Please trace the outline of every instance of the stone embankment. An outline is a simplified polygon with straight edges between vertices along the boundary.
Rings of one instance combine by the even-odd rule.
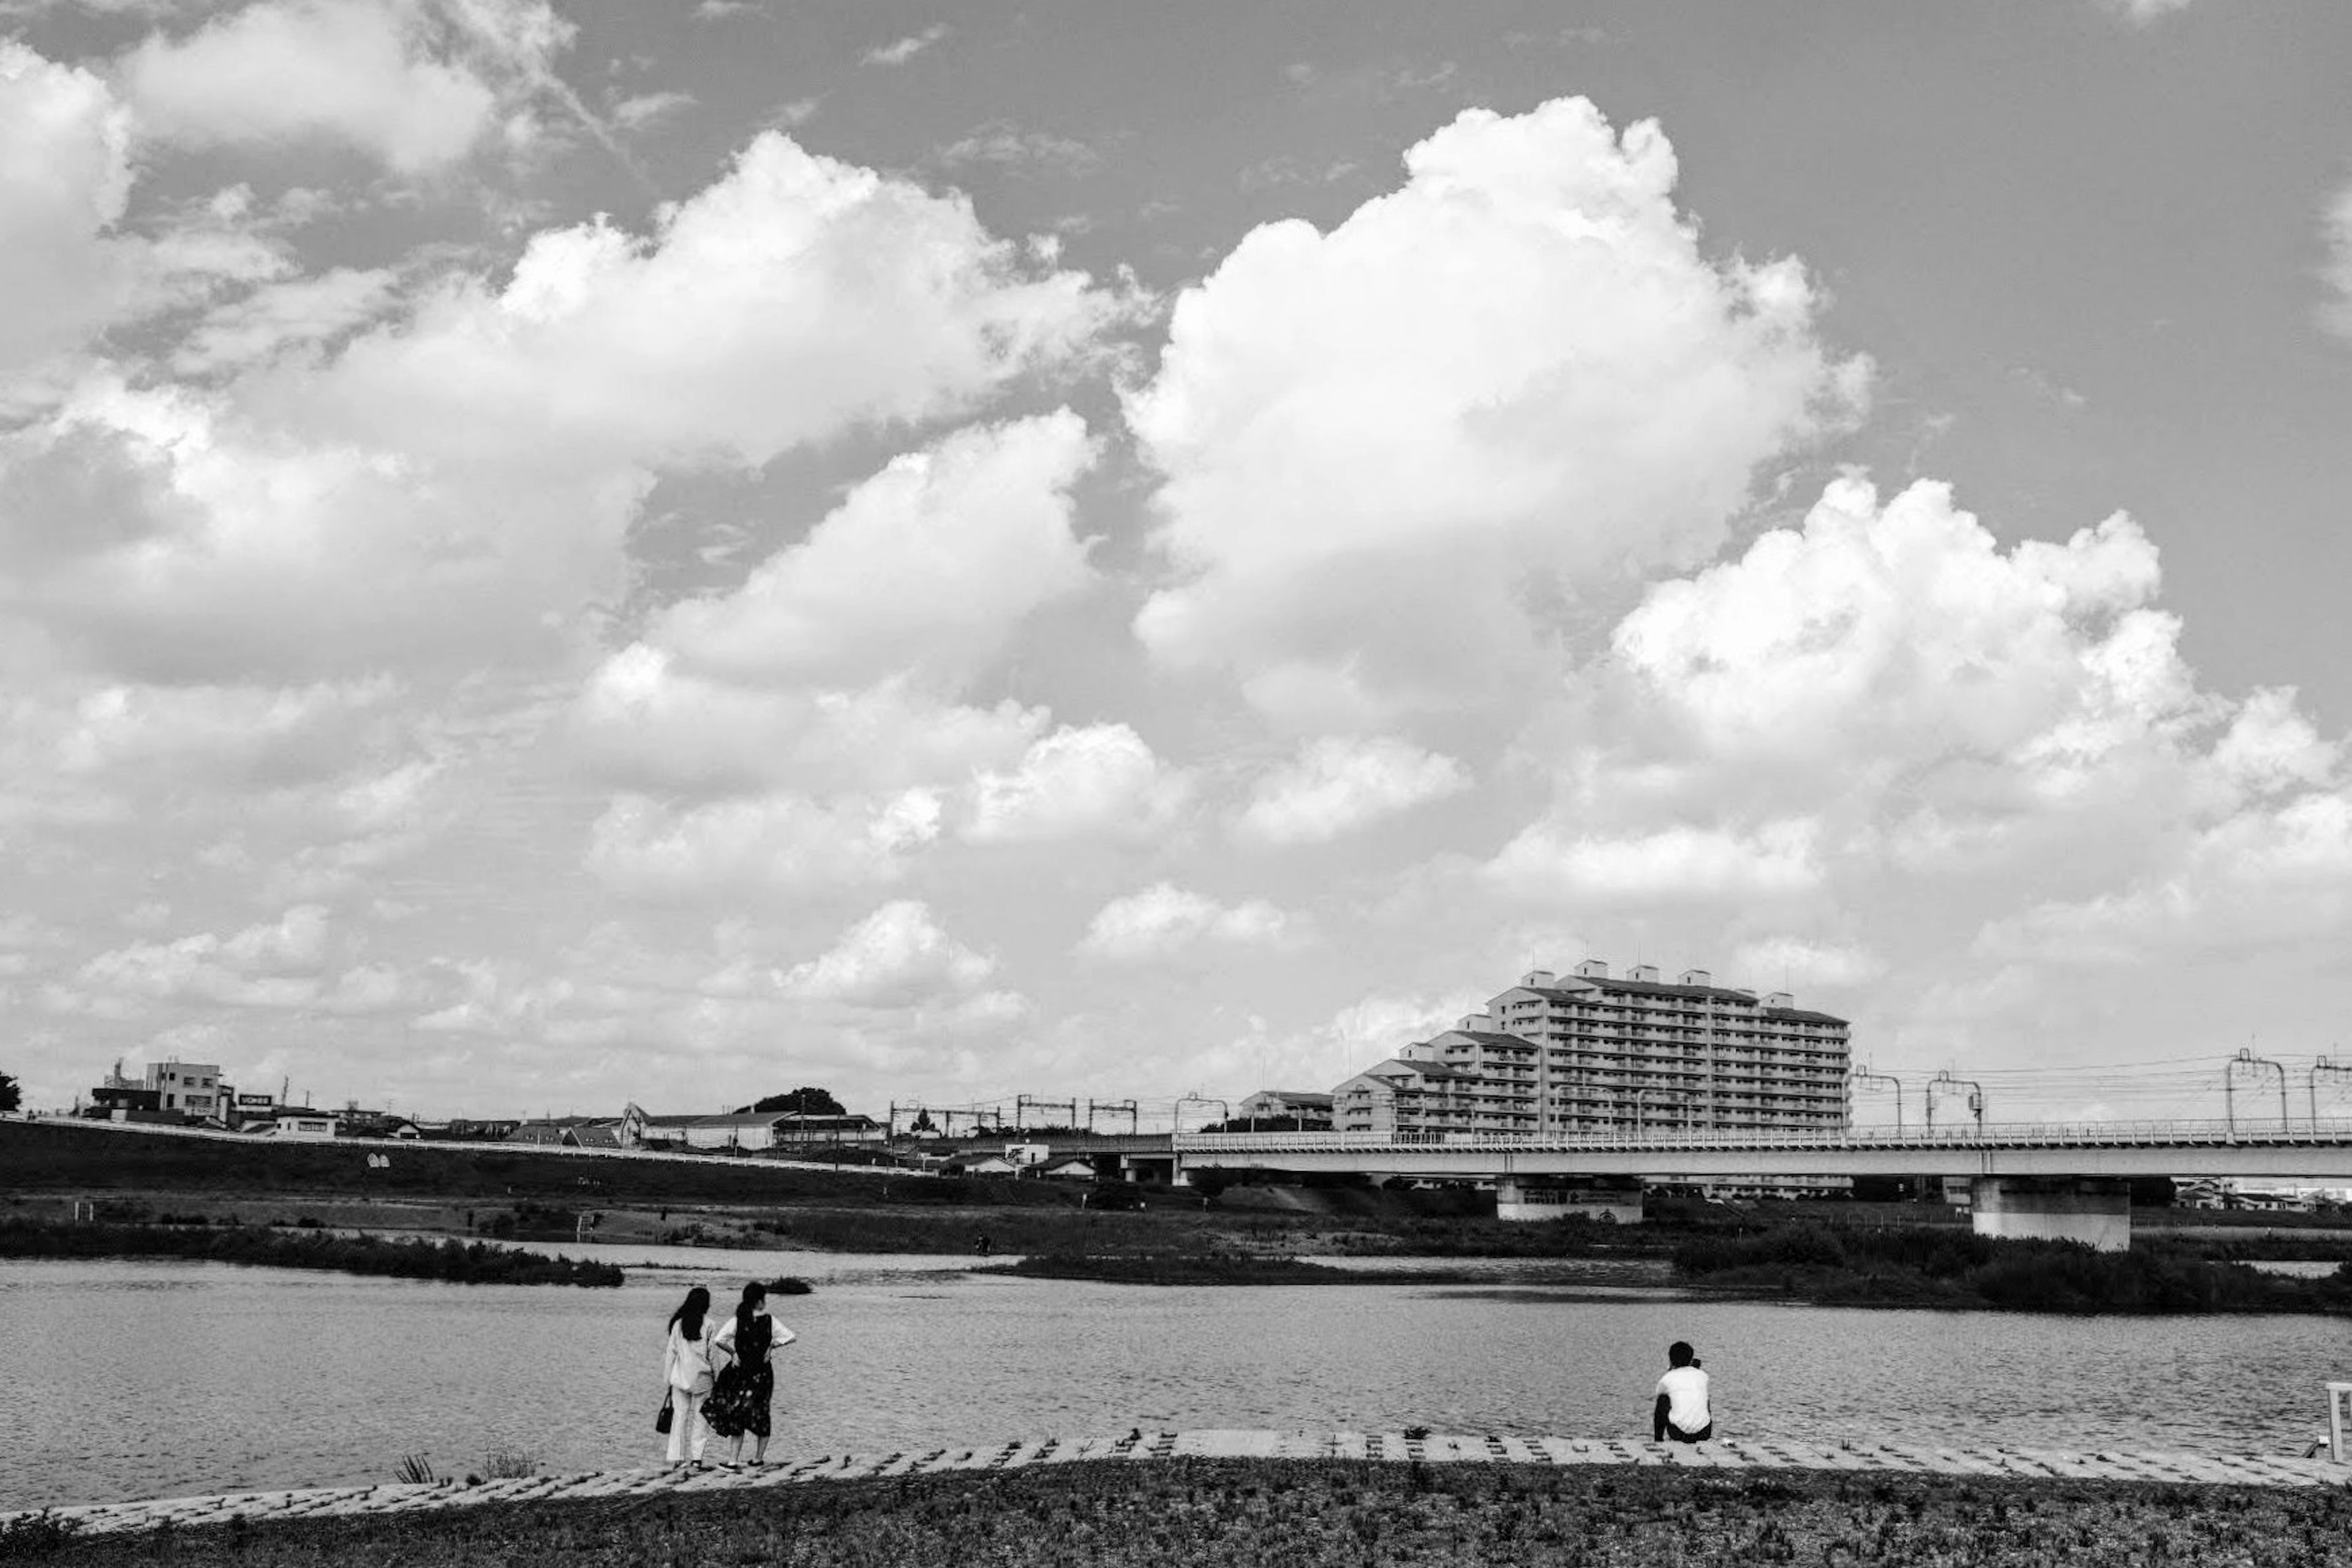
[[[1842,1443],[1832,1447],[1769,1440],[1727,1440],[1689,1447],[1618,1438],[1213,1430],[1135,1432],[1115,1436],[1025,1438],[993,1447],[772,1461],[765,1466],[694,1469],[663,1467],[463,1484],[456,1481],[269,1491],[66,1507],[45,1511],[75,1523],[77,1537],[141,1531],[168,1522],[184,1527],[246,1521],[373,1515],[506,1503],[686,1494],[963,1470],[990,1470],[1084,1462],[1207,1458],[1329,1459],[1465,1464],[1673,1467],[1722,1470],[1815,1469],[1905,1474],[2287,1487],[2342,1486],[2352,1479],[2352,1468],[2326,1458],[1940,1447],[1884,1443]],[[0,1515],[0,1524],[43,1510]]]

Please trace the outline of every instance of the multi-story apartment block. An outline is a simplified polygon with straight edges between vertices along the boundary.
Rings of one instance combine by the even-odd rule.
[[[1339,1131],[1506,1133],[1537,1137],[1615,1132],[1685,1131],[1734,1133],[1843,1130],[1848,1123],[1849,1026],[1843,1019],[1795,1007],[1791,996],[1715,986],[1706,971],[1685,971],[1672,984],[1644,964],[1616,979],[1600,961],[1586,961],[1565,977],[1537,970],[1491,1000],[1486,1010],[1349,1080],[1335,1091],[1335,1125]]]

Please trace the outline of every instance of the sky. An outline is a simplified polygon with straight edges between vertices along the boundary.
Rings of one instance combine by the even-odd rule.
[[[216,1060],[238,1085],[432,1116],[713,1110],[810,1083],[866,1111],[1035,1098],[1139,1102],[1329,1087],[1539,968],[1653,963],[1851,1018],[1855,1058],[1923,1093],[1937,1072],[1985,1085],[1990,1120],[2220,1115],[2228,1059],[2248,1049],[2339,1112],[2352,1001],[2352,10],[2330,0],[1654,0],[1106,3],[0,0],[0,1061],[37,1106],[68,1105],[117,1060]]]

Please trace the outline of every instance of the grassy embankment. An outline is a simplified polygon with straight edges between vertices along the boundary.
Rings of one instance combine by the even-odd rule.
[[[2204,1564],[2294,1568],[2352,1562],[2352,1495],[2340,1489],[2288,1489],[1827,1473],[1189,1460],[1143,1466],[1103,1463],[587,1503],[500,1505],[415,1515],[206,1527],[73,1544],[25,1534],[20,1552],[60,1565],[168,1563],[179,1568],[299,1568],[428,1563],[472,1568],[562,1561],[584,1568],[758,1563],[823,1568],[887,1564],[898,1568],[1179,1568],[1282,1560],[1286,1568],[1538,1563],[1592,1568],[1657,1564],[1875,1563],[2014,1568],[2063,1563],[2074,1568]]]
[[[2265,1273],[2229,1259],[2232,1245],[2142,1239],[2122,1253],[2099,1253],[2072,1243],[1995,1240],[1952,1229],[1839,1227],[1788,1224],[1759,1233],[1687,1237],[1673,1256],[1675,1279],[1715,1292],[1744,1296],[1784,1296],[1821,1304],[1993,1309],[2064,1312],[2143,1314],[2277,1311],[2352,1312],[2352,1264],[2315,1279]]]
[[[0,1258],[168,1258],[467,1284],[561,1284],[609,1287],[623,1284],[623,1270],[608,1263],[546,1257],[531,1252],[455,1240],[397,1240],[241,1226],[223,1227],[93,1222],[68,1223],[0,1215]]]

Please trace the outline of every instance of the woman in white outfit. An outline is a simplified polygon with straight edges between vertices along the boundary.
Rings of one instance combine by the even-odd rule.
[[[667,1449],[667,1459],[674,1464],[690,1461],[699,1467],[709,1432],[702,1415],[702,1405],[715,1381],[708,1320],[710,1299],[709,1289],[698,1286],[691,1289],[669,1322],[664,1365],[672,1414]]]

